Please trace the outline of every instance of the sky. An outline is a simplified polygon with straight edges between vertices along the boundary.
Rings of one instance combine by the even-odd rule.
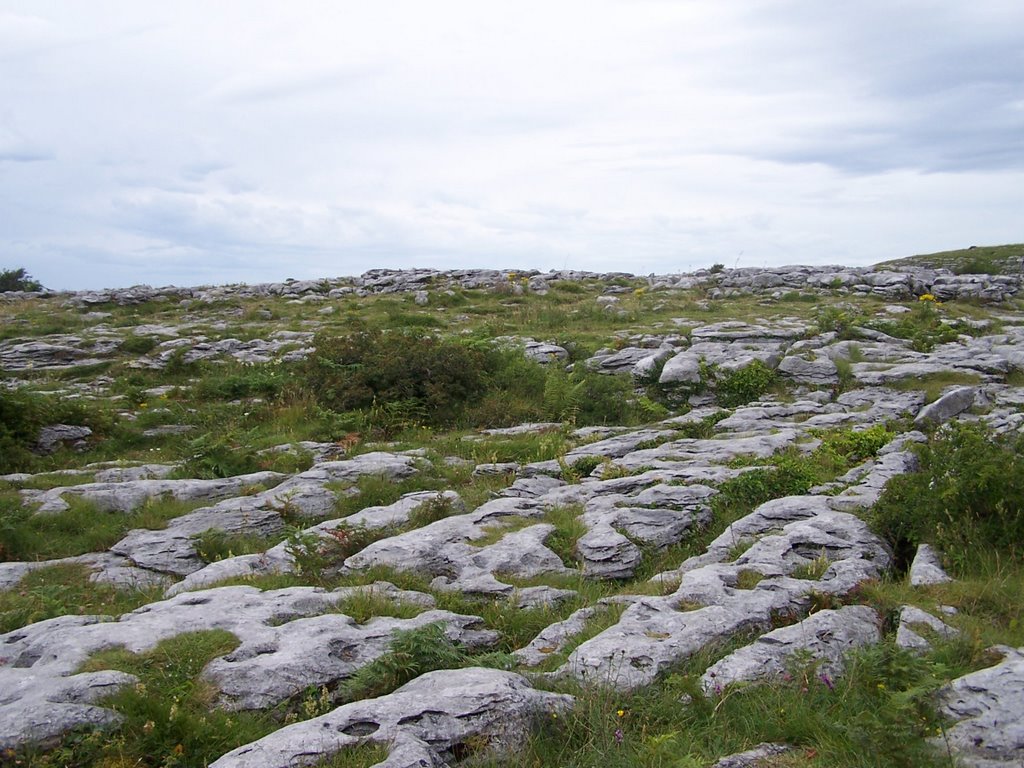
[[[48,287],[58,289],[260,282],[355,275],[372,268],[519,268],[674,273],[713,265],[757,267],[799,263],[860,265],[919,253],[1024,241],[1024,3],[1019,0],[822,2],[818,0],[526,0],[449,1],[187,0],[0,0],[0,268],[22,267]]]

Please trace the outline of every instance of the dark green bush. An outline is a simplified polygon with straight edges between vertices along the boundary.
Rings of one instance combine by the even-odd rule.
[[[521,350],[496,348],[487,340],[448,340],[412,331],[363,330],[341,337],[321,335],[315,339],[316,351],[303,368],[302,379],[322,407],[334,411],[347,430],[392,435],[415,426],[449,427],[456,426],[496,427],[541,420],[562,420],[583,425],[637,423],[661,412],[653,404],[635,397],[629,377],[600,375],[580,365],[571,374],[556,364],[545,366],[524,358]]]
[[[887,539],[899,555],[909,558],[918,544],[925,542],[935,545],[959,572],[969,573],[981,554],[995,552],[1014,558],[1021,556],[1024,539],[1024,437],[992,438],[981,426],[957,423],[940,430],[920,450],[921,471],[891,479],[874,509],[874,526]]]
[[[321,405],[338,412],[350,411],[404,402],[417,411],[424,424],[446,426],[453,424],[463,414],[468,403],[484,393],[486,356],[483,352],[460,343],[413,331],[364,330],[338,337],[321,333],[314,338],[315,352],[307,361],[303,374],[304,380]]]
[[[998,262],[981,257],[972,257],[961,263],[954,266],[952,270],[956,275],[971,274],[978,274],[997,275],[1003,273],[1002,265]]]
[[[719,487],[719,495],[714,499],[718,504],[748,511],[767,501],[786,496],[804,494],[821,480],[813,464],[803,457],[795,455],[784,455],[775,459],[775,466],[753,469],[722,483]]]
[[[257,472],[264,469],[263,463],[252,447],[247,445],[244,436],[229,431],[225,433],[211,433],[190,441],[188,445],[188,455],[174,476],[185,478],[201,478],[208,479],[229,477]]]
[[[26,291],[31,292],[42,290],[42,285],[37,281],[31,278],[23,267],[14,269],[7,269],[0,271],[0,292]]]
[[[836,333],[839,339],[849,339],[855,336],[853,329],[855,321],[848,313],[834,306],[830,305],[822,308],[818,311],[816,319],[817,333],[826,333],[831,332]]]
[[[775,372],[758,359],[747,366],[721,375],[715,384],[716,397],[717,401],[721,406],[729,408],[741,406],[757,399],[769,389],[774,382],[776,377]]]
[[[858,431],[850,429],[837,430],[826,434],[822,437],[822,445],[817,451],[827,451],[842,459],[850,466],[854,465],[876,455],[880,449],[893,439],[895,433],[891,431],[884,425],[876,425],[866,429]]]
[[[386,694],[424,673],[438,669],[456,668],[462,665],[467,657],[465,653],[446,636],[444,624],[437,622],[413,629],[395,631],[387,653],[360,669],[342,685],[344,697],[350,700],[369,698]]]

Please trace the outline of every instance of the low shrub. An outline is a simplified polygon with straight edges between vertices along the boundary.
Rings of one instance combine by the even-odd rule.
[[[933,349],[936,345],[956,341],[961,332],[953,326],[942,321],[942,314],[934,301],[919,301],[913,306],[911,311],[902,315],[896,321],[877,321],[871,324],[874,328],[895,337],[909,340],[914,351],[927,352]]]
[[[453,424],[464,413],[467,403],[481,395],[485,388],[484,372],[486,359],[485,353],[467,345],[415,331],[398,331],[363,330],[341,336],[320,333],[314,338],[315,351],[306,362],[302,375],[305,383],[322,406],[341,412],[401,405],[402,410],[428,425],[447,426]]]
[[[25,268],[16,268],[14,269],[5,269],[0,272],[0,292],[11,292],[18,291],[33,292],[42,290],[42,286],[40,282],[32,278],[27,272]]]
[[[903,559],[909,559],[917,545],[923,542],[931,543],[944,553],[951,566],[961,573],[972,573],[982,554],[996,552],[1013,559],[1021,556],[1024,539],[1024,436],[994,438],[978,425],[954,423],[938,431],[920,450],[921,471],[896,477],[890,480],[873,511],[873,522],[877,531],[885,537]]]
[[[775,380],[776,376],[775,372],[760,360],[756,360],[748,366],[721,374],[714,385],[718,403],[722,406],[728,408],[737,407],[758,399],[762,395],[771,387]]]
[[[376,697],[389,693],[414,678],[433,670],[460,667],[467,656],[446,636],[444,624],[433,623],[419,628],[394,632],[388,652],[358,671],[344,683],[344,697],[353,700]]]
[[[205,376],[194,388],[195,395],[202,400],[232,400],[255,397],[273,400],[279,396],[291,377],[290,366],[274,364],[243,365],[239,364],[222,367]]]
[[[335,412],[336,428],[391,437],[416,426],[445,427],[462,426],[497,427],[542,420],[556,420],[583,425],[610,424],[634,424],[663,413],[659,406],[635,395],[628,376],[604,376],[578,365],[571,373],[556,364],[545,366],[524,358],[521,349],[495,348],[489,340],[449,340],[413,331],[362,330],[342,337],[317,336],[317,350],[302,370],[302,380],[322,408]]]

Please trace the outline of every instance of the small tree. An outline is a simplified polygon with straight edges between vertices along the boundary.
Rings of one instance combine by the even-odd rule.
[[[43,285],[29,276],[24,268],[18,268],[16,269],[7,269],[0,271],[0,292],[25,291],[31,292],[41,290]]]

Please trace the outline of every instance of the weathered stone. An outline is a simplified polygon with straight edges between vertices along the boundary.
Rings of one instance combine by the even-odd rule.
[[[1000,647],[996,649],[1004,655],[1004,660],[997,665],[971,673],[957,679],[939,691],[939,701],[942,714],[956,721],[956,725],[945,730],[944,738],[935,740],[935,747],[944,752],[948,749],[965,765],[974,768],[1018,768],[1024,764],[1024,719],[1020,716],[1024,709],[1024,649]]]
[[[48,455],[54,453],[59,447],[66,447],[80,451],[87,447],[87,440],[93,433],[89,427],[63,424],[57,424],[44,427],[40,430],[33,451],[41,455]]]
[[[975,387],[958,387],[947,392],[934,402],[924,407],[915,419],[915,426],[922,426],[927,424],[936,425],[942,424],[971,407],[974,402],[977,391]]]
[[[711,768],[772,768],[775,763],[773,758],[780,757],[794,750],[786,744],[763,743],[750,750],[724,757],[717,761]]]
[[[430,504],[445,504],[451,514],[464,512],[465,506],[458,494],[452,491],[438,492],[424,491],[407,494],[391,505],[366,508],[348,517],[327,521],[306,529],[302,533],[303,537],[316,536],[328,546],[335,541],[333,532],[343,528],[360,526],[371,529],[377,529],[404,524],[419,510]],[[170,596],[186,591],[204,588],[231,578],[288,573],[294,573],[298,568],[293,552],[293,544],[288,541],[284,541],[262,553],[237,556],[216,561],[188,575],[182,580],[169,588],[166,594]]]
[[[526,646],[512,653],[519,663],[529,667],[535,667],[543,663],[553,653],[560,651],[571,639],[584,631],[588,620],[592,618],[599,610],[595,607],[591,606],[582,608],[574,612],[564,620],[550,625],[544,629]]]
[[[763,635],[752,643],[730,654],[710,667],[701,678],[701,685],[706,693],[720,693],[731,683],[781,678],[798,653],[808,654],[811,659],[821,662],[816,671],[831,678],[841,674],[843,667],[843,657],[849,650],[880,642],[879,617],[872,608],[857,605],[844,607],[837,610],[822,610],[793,625],[774,630]]]
[[[783,376],[798,382],[810,384],[816,386],[830,386],[838,383],[839,378],[837,365],[826,356],[816,356],[809,360],[800,355],[788,355],[779,363],[778,370]]]
[[[931,649],[931,643],[928,638],[920,633],[922,631],[947,639],[958,636],[959,632],[939,619],[914,606],[905,605],[901,608],[899,624],[895,641],[897,646],[916,652],[925,652]]]
[[[8,746],[19,746],[40,737],[50,738],[80,722],[114,722],[116,718],[96,713],[92,702],[135,680],[130,675],[114,674],[76,675],[76,670],[86,658],[101,649],[122,646],[135,654],[151,649],[162,640],[187,632],[221,629],[234,633],[242,642],[235,651],[211,663],[203,674],[220,690],[219,705],[232,709],[272,706],[312,685],[333,684],[386,651],[392,631],[440,622],[451,639],[475,648],[495,642],[497,634],[478,629],[480,618],[430,610],[412,619],[377,618],[361,626],[341,613],[324,613],[349,596],[368,591],[397,600],[414,599],[421,604],[430,597],[404,592],[385,582],[371,586],[342,588],[333,592],[304,587],[264,592],[251,587],[225,587],[153,603],[111,622],[102,617],[58,617],[0,636],[0,692],[0,733]],[[61,718],[51,721],[41,702],[61,705]]]
[[[130,480],[121,482],[101,482],[55,488],[44,493],[35,500],[40,503],[37,514],[54,514],[65,510],[69,507],[65,497],[74,496],[87,501],[103,512],[130,513],[152,499],[171,498],[180,501],[215,500],[238,495],[250,489],[277,484],[286,477],[282,474],[271,472],[259,472],[230,478],[173,480],[161,479]]]
[[[285,727],[255,742],[232,751],[211,764],[211,768],[291,768],[298,765],[310,765],[368,740],[397,745],[409,756],[410,739],[415,740],[411,755],[450,753],[460,744],[483,743],[495,752],[512,754],[524,744],[534,718],[564,711],[573,705],[572,697],[535,690],[519,675],[490,669],[468,668],[427,673],[386,696],[345,705],[323,716]]]
[[[945,583],[952,581],[941,565],[941,558],[934,548],[927,544],[920,544],[909,570],[909,579],[911,586],[919,587]]]

